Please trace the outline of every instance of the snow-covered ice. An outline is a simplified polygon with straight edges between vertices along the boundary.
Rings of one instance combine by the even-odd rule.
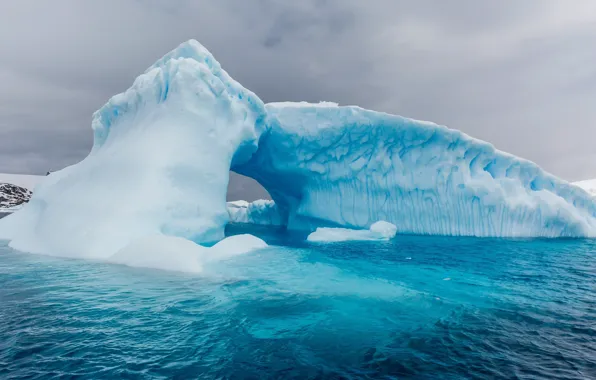
[[[307,240],[313,242],[330,242],[353,241],[382,240],[389,240],[395,237],[397,230],[396,226],[390,223],[383,221],[375,222],[368,230],[358,230],[342,228],[319,227],[307,237]]]
[[[397,227],[393,224],[383,221],[379,221],[371,225],[369,229],[372,235],[376,237],[390,239],[396,236],[397,231]]]
[[[204,256],[208,248],[199,245],[189,240],[177,237],[160,235],[153,235],[141,238],[131,243],[117,252],[107,259],[108,262],[125,265],[133,267],[147,268],[194,273],[202,273]]]
[[[146,236],[135,241],[123,248],[107,259],[108,262],[135,267],[156,269],[194,273],[199,273],[203,271],[204,265],[210,262],[222,260],[256,250],[266,248],[267,244],[263,240],[248,234],[227,237],[212,247],[204,247],[189,240],[178,237],[159,235]]]
[[[282,224],[281,218],[274,202],[270,200],[258,200],[251,202],[241,200],[237,201],[227,202],[227,208],[231,224],[232,223],[267,225],[271,225],[278,226]]]
[[[585,191],[546,172],[533,163],[495,149],[492,145],[439,125],[354,107],[341,107],[333,103],[274,103],[266,105],[255,95],[230,77],[204,47],[191,39],[164,56],[136,79],[130,89],[112,98],[93,115],[94,147],[83,161],[43,178],[35,190],[30,202],[14,214],[0,220],[0,239],[10,240],[10,247],[25,251],[105,260],[124,248],[155,235],[178,237],[200,243],[213,243],[221,239],[230,218],[225,199],[230,170],[252,177],[264,186],[275,202],[257,210],[276,209],[280,224],[292,229],[312,231],[319,227],[368,228],[379,219],[394,224],[400,233],[490,236],[596,237],[596,200]]]
[[[268,247],[268,245],[261,239],[249,234],[243,234],[241,235],[236,235],[228,237],[222,240],[209,249],[211,253],[210,258],[212,260],[221,260]]]

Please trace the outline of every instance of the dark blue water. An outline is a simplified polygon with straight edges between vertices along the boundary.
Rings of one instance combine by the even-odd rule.
[[[312,245],[272,230],[253,230],[276,247],[211,265],[201,276],[15,253],[0,241],[0,378],[99,378],[340,379],[347,378],[402,379],[595,379],[596,375],[596,241],[584,240],[512,240],[399,236],[391,243],[361,243]]]

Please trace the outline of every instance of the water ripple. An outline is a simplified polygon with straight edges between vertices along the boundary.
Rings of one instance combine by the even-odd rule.
[[[441,238],[403,236],[391,243],[358,243],[313,246],[274,232],[263,237],[280,247],[215,264],[202,276],[136,269],[105,264],[28,255],[13,251],[0,241],[0,378],[140,378],[160,378],[399,379],[585,379],[596,378],[596,281],[596,242],[585,240],[516,240]]]

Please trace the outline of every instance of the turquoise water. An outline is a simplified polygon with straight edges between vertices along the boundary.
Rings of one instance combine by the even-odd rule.
[[[515,240],[398,236],[395,241],[316,245],[272,229],[253,229],[249,231],[276,245],[266,250],[210,265],[201,276],[17,253],[0,241],[0,378],[139,378],[340,379],[344,378],[499,379],[587,379],[596,377],[596,242],[591,240]],[[229,227],[228,235],[248,231],[239,227]]]

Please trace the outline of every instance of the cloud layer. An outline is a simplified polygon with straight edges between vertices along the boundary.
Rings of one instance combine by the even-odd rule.
[[[112,95],[125,90],[139,73],[180,42],[194,37],[208,47],[231,75],[266,101],[299,100],[314,101],[329,100],[441,123],[492,143],[498,148],[535,161],[547,170],[568,180],[596,177],[596,49],[596,2],[589,0],[564,1],[546,0],[483,2],[472,0],[455,0],[450,2],[393,0],[307,0],[299,2],[280,0],[174,0],[39,1],[23,0],[0,2],[0,172],[44,173],[76,162],[85,156],[91,145],[90,115]],[[263,194],[253,184],[233,176],[229,197],[255,198]]]

